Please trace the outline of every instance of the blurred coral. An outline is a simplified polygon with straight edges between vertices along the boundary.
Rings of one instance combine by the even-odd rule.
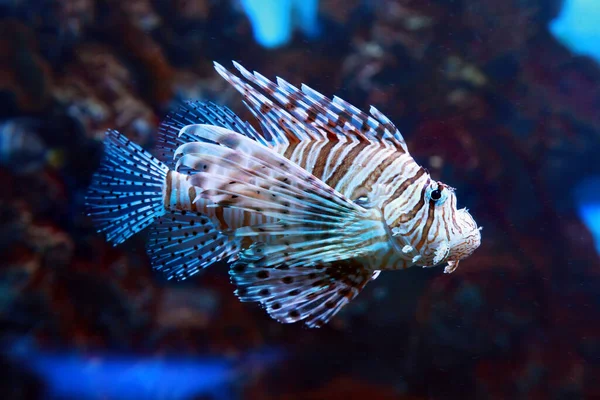
[[[205,20],[209,16],[210,8],[209,4],[209,0],[174,0],[172,5],[176,13],[182,17],[192,19]]]
[[[383,387],[379,385],[366,383],[351,377],[339,377],[334,379],[326,385],[316,390],[309,391],[302,393],[295,393],[291,395],[283,395],[276,398],[286,400],[307,400],[330,399],[337,399],[358,400],[367,398],[374,400],[418,400],[422,398],[414,396],[403,395],[392,387]]]
[[[380,2],[376,5],[375,15],[376,21],[372,30],[372,36],[373,40],[385,48],[392,48],[399,45],[405,48],[414,57],[419,59],[423,57],[427,49],[434,38],[435,26],[438,22],[437,15],[442,11],[433,4],[429,3],[424,6],[417,1],[411,0],[392,0]]]
[[[578,219],[571,193],[583,177],[599,173],[600,67],[587,58],[574,57],[547,32],[546,25],[559,6],[536,2],[411,0],[320,1],[320,37],[309,43],[300,34],[278,50],[265,50],[254,41],[249,20],[243,15],[238,1],[180,0],[69,0],[47,2],[11,2],[3,7],[11,17],[0,22],[0,94],[2,123],[16,117],[44,122],[36,134],[48,149],[60,149],[65,158],[54,166],[44,163],[25,177],[3,163],[0,178],[7,188],[0,193],[0,316],[2,342],[13,336],[30,335],[43,348],[70,347],[84,353],[94,349],[138,352],[158,357],[169,353],[208,354],[231,357],[265,346],[280,346],[290,353],[287,361],[267,374],[245,375],[237,383],[241,398],[290,399],[597,398],[600,394],[598,360],[600,356],[599,261],[589,229]],[[413,156],[437,178],[455,187],[461,207],[467,205],[483,227],[481,248],[451,276],[438,269],[415,269],[383,275],[324,329],[310,330],[271,321],[257,306],[237,301],[224,265],[214,266],[189,282],[174,285],[152,270],[144,250],[144,237],[114,248],[97,235],[83,208],[83,194],[101,155],[103,132],[112,127],[151,149],[159,120],[182,101],[190,99],[220,102],[256,125],[237,93],[212,70],[213,59],[224,63],[234,59],[272,79],[278,75],[296,86],[305,83],[328,96],[337,95],[364,110],[372,104],[389,116],[403,133]],[[15,372],[15,388],[36,380]]]
[[[99,45],[88,45],[76,49],[76,59],[65,69],[68,71],[62,79],[58,81],[55,91],[55,97],[66,109],[69,115],[80,120],[86,127],[93,137],[101,139],[104,131],[109,128],[117,129],[143,145],[150,143],[157,124],[157,120],[151,108],[140,99],[137,88],[132,85],[133,79],[131,73],[110,49]]]
[[[321,15],[341,24],[348,22],[353,13],[355,13],[360,6],[361,0],[321,0],[319,4],[319,10]]]
[[[17,21],[3,19],[0,23],[0,53],[5,55],[0,62],[0,92],[6,104],[1,115],[20,112],[38,112],[49,105],[50,99],[50,92],[52,85],[52,75],[50,67],[39,51],[37,42],[34,32],[27,26]]]
[[[53,4],[56,8],[57,18],[60,22],[58,25],[74,37],[80,37],[88,26],[94,22],[95,14],[96,0],[64,0],[62,1],[58,1]]]
[[[125,2],[116,1],[112,2],[111,6],[116,8],[120,7],[126,16],[139,28],[145,31],[150,31],[159,27],[161,23],[161,19],[154,9],[151,0],[130,0]]]

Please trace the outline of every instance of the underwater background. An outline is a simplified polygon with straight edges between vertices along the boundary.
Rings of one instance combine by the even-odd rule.
[[[0,399],[600,399],[600,1],[590,0],[2,0],[0,12]],[[437,178],[456,188],[461,208],[465,205],[483,228],[481,247],[452,274],[443,274],[443,267],[384,273],[321,330],[277,323],[254,303],[242,303],[234,296],[225,265],[216,265],[184,282],[169,282],[151,269],[142,234],[114,248],[94,228],[83,210],[84,193],[102,155],[104,130],[114,128],[145,148],[152,149],[160,120],[183,100],[196,99],[227,105],[243,119],[256,123],[236,92],[212,69],[213,60],[229,67],[232,59],[270,78],[280,76],[295,85],[305,83],[328,96],[337,95],[365,111],[372,104],[389,117],[402,132],[414,157]]]

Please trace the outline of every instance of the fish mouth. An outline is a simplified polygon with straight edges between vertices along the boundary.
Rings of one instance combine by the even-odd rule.
[[[457,268],[460,262],[460,260],[453,261],[451,260],[447,262],[447,265],[444,270],[444,273],[449,273],[447,274],[454,272]]]
[[[481,238],[481,233],[482,227],[476,227],[469,231],[461,238],[453,249],[454,251],[448,256],[447,265],[444,270],[445,273],[451,273],[455,271],[461,261],[469,256],[480,246]]]
[[[482,227],[478,227],[476,222],[467,209],[465,208],[458,211],[459,223],[461,234],[450,243],[449,246],[450,251],[446,252],[445,257],[439,257],[438,264],[443,262],[447,263],[443,273],[453,273],[458,267],[460,261],[468,257],[480,246],[481,240],[481,233]]]
[[[393,248],[398,252],[411,257],[414,265],[419,265],[425,268],[434,267],[446,263],[444,273],[451,273],[456,270],[461,260],[472,254],[480,246],[482,227],[478,227],[474,219],[469,213],[467,209],[459,210],[460,220],[459,225],[460,233],[454,238],[449,241],[445,240],[438,244],[434,250],[433,258],[430,263],[424,264],[418,263],[424,261],[424,255],[419,253],[415,248],[408,244],[402,246],[398,241],[399,232],[397,228],[390,228],[386,223],[384,226]]]

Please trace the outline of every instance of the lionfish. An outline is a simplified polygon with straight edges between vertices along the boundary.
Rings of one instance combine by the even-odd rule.
[[[112,129],[106,133],[105,156],[86,197],[89,215],[114,246],[150,226],[147,250],[154,268],[164,272],[168,279],[182,280],[221,260],[229,260],[231,280],[241,301],[259,302],[275,320],[285,323],[304,321],[308,327],[321,327],[383,270],[396,270],[414,266],[429,267],[446,264],[445,272],[450,273],[480,245],[480,229],[466,209],[458,209],[454,189],[432,178],[410,155],[404,139],[392,122],[373,106],[368,115],[336,96],[332,100],[303,84],[299,89],[279,77],[275,83],[234,63],[240,74],[234,74],[215,62],[216,71],[243,95],[245,104],[260,123],[261,133],[225,107],[211,103],[189,102],[166,117],[159,128],[160,136],[156,157]]]

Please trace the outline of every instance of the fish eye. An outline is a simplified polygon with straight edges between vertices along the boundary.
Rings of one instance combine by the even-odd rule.
[[[448,196],[448,190],[443,186],[435,182],[428,187],[426,192],[426,196],[428,200],[432,200],[435,204],[435,205],[439,205],[443,204]]]

